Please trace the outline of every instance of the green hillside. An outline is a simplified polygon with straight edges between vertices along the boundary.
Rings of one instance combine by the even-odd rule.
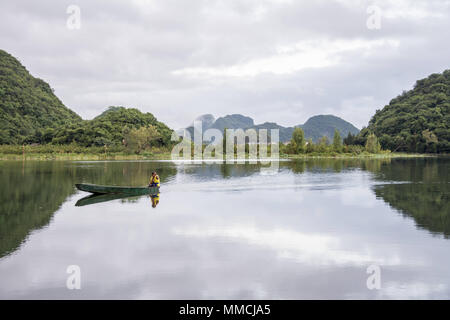
[[[55,132],[52,142],[56,144],[61,144],[76,143],[82,146],[86,146],[121,145],[124,138],[124,130],[134,128],[138,128],[151,126],[155,126],[160,136],[157,140],[158,145],[168,145],[170,141],[172,130],[163,123],[158,121],[151,113],[143,113],[137,109],[133,108],[115,107],[110,107],[104,113],[91,120],[84,120],[80,122],[58,128]]]
[[[54,94],[52,89],[45,81],[33,77],[19,61],[5,51],[0,50],[0,144],[19,144],[24,143],[43,142],[46,132],[47,128],[54,128],[67,123],[75,123],[82,120],[77,114],[66,107],[63,104]]]
[[[392,100],[382,110],[378,110],[369,122],[369,126],[361,132],[362,137],[373,131],[379,137],[382,147],[393,151],[445,153],[450,153],[450,70],[446,70],[441,74],[433,74],[424,79],[417,81],[413,89],[404,93]]]
[[[22,144],[39,143],[67,144],[74,143],[84,147],[97,146],[121,146],[127,130],[152,127],[149,130],[153,130],[153,143],[162,146],[168,145],[170,141],[172,130],[158,120],[150,113],[143,113],[133,108],[111,107],[93,120],[82,120],[77,114],[66,107],[54,94],[50,86],[41,79],[34,78],[18,60],[6,52],[0,49],[0,144]],[[142,132],[133,132],[134,137],[144,134],[149,135],[150,131],[146,133]]]

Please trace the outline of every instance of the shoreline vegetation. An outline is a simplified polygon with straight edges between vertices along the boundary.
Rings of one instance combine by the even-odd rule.
[[[138,154],[130,152],[124,148],[85,147],[66,145],[29,145],[25,146],[9,145],[0,145],[0,161],[15,160],[57,160],[62,161],[66,160],[79,161],[124,160],[172,160],[170,149],[164,148],[153,148],[142,152]],[[424,154],[397,152],[391,152],[371,153],[364,151],[360,153],[349,153],[343,152],[339,153],[327,151],[328,152],[319,152],[292,154],[289,154],[281,150],[279,160],[292,159],[315,159],[319,158],[338,159],[374,159],[397,158],[421,158],[428,157],[449,156],[444,154]]]

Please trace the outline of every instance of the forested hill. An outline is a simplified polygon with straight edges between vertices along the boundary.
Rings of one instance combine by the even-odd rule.
[[[164,146],[170,143],[172,130],[163,123],[158,121],[151,113],[143,113],[135,108],[110,107],[104,112],[92,120],[83,120],[74,112],[65,106],[54,94],[52,89],[45,81],[33,77],[19,61],[5,51],[0,50],[0,144],[25,144],[36,143],[43,144],[48,143],[63,144],[75,143],[82,146],[116,146],[121,145],[126,135],[133,129],[144,129],[138,132],[133,132],[134,136],[143,135],[151,135],[150,139],[156,144]]]
[[[33,77],[21,63],[15,58],[3,50],[0,50],[0,144],[13,144],[39,142],[45,134],[48,134],[47,129],[51,129],[67,123],[75,123],[82,120],[77,114],[66,107],[63,104],[54,94],[52,88],[43,80]]]
[[[383,148],[395,151],[420,152],[433,152],[446,153],[450,152],[450,70],[446,70],[441,74],[433,74],[424,79],[417,81],[413,89],[404,93],[390,101],[390,103],[381,110],[377,111],[370,121],[368,127],[361,131],[361,135],[366,135],[369,131],[375,133],[378,137]]]
[[[102,146],[121,145],[127,130],[135,128],[139,128],[152,126],[156,129],[157,141],[158,145],[168,145],[170,142],[172,130],[163,123],[158,121],[151,113],[143,113],[137,109],[133,108],[115,107],[109,107],[107,110],[92,120],[84,120],[78,123],[61,127],[54,131],[52,142],[58,144],[63,144],[76,143],[83,146]]]

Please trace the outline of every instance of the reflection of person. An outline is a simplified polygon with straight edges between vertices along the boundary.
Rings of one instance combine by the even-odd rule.
[[[150,196],[152,203],[152,207],[155,208],[156,208],[156,207],[159,203],[160,195],[159,193],[155,195],[150,195]]]
[[[149,186],[150,187],[160,187],[160,179],[156,172],[152,172],[152,175],[150,179]],[[155,208],[159,203],[160,196],[159,192],[156,194],[150,194],[150,196],[152,203],[152,207]]]
[[[152,172],[152,175],[150,179],[149,187],[160,187],[160,179],[158,175],[157,176],[156,172]]]

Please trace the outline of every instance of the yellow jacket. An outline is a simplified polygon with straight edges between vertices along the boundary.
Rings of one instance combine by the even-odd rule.
[[[152,186],[156,186],[160,187],[160,179],[158,175],[154,175],[156,176],[152,176],[150,180],[150,185]]]

